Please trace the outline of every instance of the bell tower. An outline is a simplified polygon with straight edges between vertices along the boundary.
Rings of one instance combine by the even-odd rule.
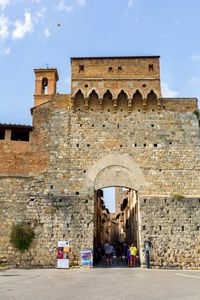
[[[44,103],[50,100],[52,95],[56,94],[57,84],[57,82],[59,79],[57,71],[57,69],[53,68],[49,68],[45,69],[34,69],[35,75],[35,86],[34,103],[34,107]]]

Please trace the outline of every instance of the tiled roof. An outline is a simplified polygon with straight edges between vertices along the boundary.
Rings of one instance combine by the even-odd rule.
[[[19,129],[27,129],[31,131],[33,128],[31,125],[17,124],[0,123],[0,128],[3,129],[1,128],[6,129],[10,129],[14,128]]]

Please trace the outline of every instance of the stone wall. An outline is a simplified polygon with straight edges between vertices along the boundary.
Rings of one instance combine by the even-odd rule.
[[[150,257],[151,259],[151,266],[159,268],[171,268],[200,269],[200,198],[185,198],[177,199],[174,197],[140,197],[139,202],[139,226],[141,247],[143,245],[145,240],[150,240],[152,244],[152,248]],[[141,252],[142,264],[145,264],[144,256],[141,248]]]
[[[138,166],[142,171],[145,177],[147,184],[140,192],[146,194],[169,194],[181,191],[186,195],[199,195],[200,191],[198,182],[200,182],[199,165],[199,130],[197,118],[194,114],[190,113],[181,114],[168,112],[158,114],[154,113],[144,114],[127,114],[119,113],[115,114],[109,113],[71,113],[70,128],[63,124],[62,119],[58,116],[59,112],[53,111],[57,116],[57,128],[62,125],[62,135],[56,138],[58,145],[62,145],[62,151],[67,146],[66,142],[68,135],[68,129],[70,129],[70,184],[69,188],[71,192],[76,191],[83,192],[87,192],[86,180],[89,170],[99,159],[104,158],[111,154],[128,155]]]
[[[57,196],[45,195],[40,192],[44,189],[44,178],[30,178],[20,177],[21,178],[0,177],[0,206],[1,216],[0,239],[1,248],[0,255],[0,263],[10,264],[22,267],[38,266],[43,267],[56,267],[57,242],[60,240],[70,240],[70,244],[72,251],[70,254],[70,266],[79,265],[80,261],[80,249],[93,248],[93,215],[94,205],[93,198],[77,196]],[[12,224],[16,224],[21,222],[25,222],[31,225],[34,230],[36,236],[29,250],[21,254],[9,242]]]
[[[163,109],[167,111],[180,112],[184,113],[187,112],[193,112],[196,110],[198,110],[198,102],[196,98],[162,98]]]
[[[140,196],[153,201],[149,206],[149,212],[141,205],[142,222],[145,221],[145,226],[152,226],[152,220],[159,220],[157,209],[165,196],[169,203],[170,211],[163,216],[163,223],[170,224],[173,213],[179,211],[186,223],[186,212],[192,207],[191,220],[195,221],[199,212],[199,207],[195,199],[200,198],[200,179],[199,124],[194,111],[197,107],[197,99],[157,99],[156,106],[160,110],[145,113],[147,104],[146,99],[142,99],[142,109],[134,110],[124,109],[124,105],[113,102],[109,104],[113,107],[112,111],[89,110],[87,105],[88,91],[99,86],[102,93],[108,86],[112,87],[115,94],[122,91],[123,85],[128,86],[130,98],[134,89],[134,79],[144,90],[149,91],[154,87],[158,98],[160,90],[159,59],[157,57],[144,60],[132,59],[133,66],[129,69],[130,59],[120,60],[110,59],[101,66],[102,60],[84,60],[86,74],[79,73],[79,66],[82,62],[75,59],[72,69],[72,95],[62,95],[56,94],[56,82],[58,78],[56,69],[43,69],[36,71],[36,85],[35,106],[32,110],[33,118],[33,129],[31,133],[29,142],[0,140],[0,177],[1,225],[0,232],[1,252],[0,261],[15,262],[19,263],[21,258],[11,246],[9,242],[9,237],[12,224],[21,221],[27,221],[33,226],[36,232],[36,238],[30,251],[26,253],[21,265],[55,265],[55,253],[58,239],[71,239],[75,256],[70,260],[75,264],[79,263],[79,252],[81,247],[92,247],[93,239],[94,187],[102,188],[108,186],[123,186],[137,190]],[[84,111],[74,110],[73,103],[73,92],[83,84],[85,89]],[[91,182],[90,173],[100,161],[107,161],[111,154],[115,158],[99,171]],[[189,230],[184,229],[183,241],[192,248],[193,240],[197,239],[199,232],[192,229],[191,234],[195,239],[189,239]],[[156,253],[154,261],[155,266],[164,266],[167,254],[160,250],[162,258]],[[158,238],[161,247],[171,239],[171,235],[160,230]],[[46,77],[49,83],[49,94],[41,96],[41,82]],[[183,194],[186,200],[182,202],[174,202],[168,197],[177,192]],[[181,264],[187,266],[197,266],[196,257],[200,252],[194,252],[189,264],[186,259]],[[176,253],[178,241],[176,237],[171,244],[171,253]],[[108,68],[112,64],[115,79],[113,79]],[[131,84],[127,72],[132,72],[133,79]],[[105,82],[97,78],[99,74],[105,77]],[[153,71],[148,68],[150,63],[155,65]],[[147,81],[144,77],[146,73],[150,74]],[[123,69],[116,69],[119,63]],[[125,157],[129,163],[123,164]],[[89,83],[83,81],[90,77]],[[129,181],[124,179],[128,173]],[[166,264],[171,265],[170,258]],[[152,218],[147,218],[149,213]],[[153,75],[154,85],[151,79]],[[94,71],[96,75],[93,79]],[[109,181],[104,179],[109,177]],[[142,230],[142,239],[144,234]]]
[[[90,170],[96,162],[107,157],[112,153],[115,157],[126,155],[136,164],[143,174],[146,184],[138,190],[139,195],[153,196],[157,195],[168,196],[176,192],[180,192],[185,196],[199,197],[200,193],[199,186],[200,179],[199,164],[199,130],[197,118],[193,113],[177,113],[173,112],[153,113],[134,113],[124,114],[123,112],[113,113],[90,112],[78,113],[69,110],[67,97],[56,95],[55,100],[44,104],[34,109],[33,130],[29,144],[29,149],[21,154],[19,150],[9,152],[15,155],[14,163],[19,162],[19,167],[12,169],[12,176],[2,174],[0,196],[2,209],[1,244],[1,261],[16,262],[22,265],[35,265],[54,266],[57,241],[61,239],[72,239],[74,256],[71,260],[73,265],[79,263],[79,252],[81,247],[92,247],[93,239],[93,188],[89,189],[87,183]],[[36,233],[36,239],[31,249],[20,263],[20,257],[9,243],[9,237],[12,224],[24,220],[34,226]],[[113,181],[109,184],[115,185],[116,175],[120,181],[120,168],[118,173],[111,176]],[[159,239],[169,240],[170,236],[165,236],[161,231]],[[156,266],[161,264],[157,254],[155,261]],[[28,162],[33,162],[33,153],[37,159],[33,166]],[[27,173],[22,172],[21,167],[27,165]],[[176,242],[171,247],[172,254],[176,249]],[[30,160],[24,161],[25,155],[30,155]],[[152,209],[152,218],[156,218],[156,212]],[[137,176],[133,167],[131,171],[133,176]],[[5,147],[1,154],[2,162],[4,155]],[[189,237],[185,240],[189,244]],[[0,143],[7,143],[5,140]],[[119,165],[116,160],[115,165]]]

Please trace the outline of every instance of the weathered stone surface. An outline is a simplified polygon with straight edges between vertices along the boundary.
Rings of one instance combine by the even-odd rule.
[[[149,197],[145,198],[141,197],[139,201],[139,221],[141,244],[144,244],[144,240],[150,240],[152,244],[151,256],[151,265],[155,267],[186,268],[200,268],[200,228],[199,224],[200,220],[200,198],[186,198],[178,200],[170,197]],[[142,263],[145,264],[145,259],[144,254],[141,251]]]
[[[199,217],[200,177],[199,124],[194,111],[197,107],[197,99],[162,99],[160,92],[159,59],[156,57],[147,59],[139,58],[131,63],[130,59],[104,60],[74,60],[72,66],[72,95],[56,95],[56,69],[41,70],[36,77],[36,85],[35,106],[33,110],[33,129],[30,134],[29,142],[15,141],[10,140],[11,133],[7,131],[4,140],[0,140],[0,204],[1,208],[0,243],[0,261],[25,265],[55,266],[57,241],[63,239],[70,240],[72,245],[71,264],[80,263],[79,249],[93,246],[94,189],[114,185],[121,185],[138,190],[141,208],[141,226],[146,226],[147,230],[139,229],[141,236],[141,248],[143,239],[151,237],[153,241],[152,262],[155,267],[174,266],[196,268],[200,267],[199,232]],[[36,232],[36,238],[30,250],[21,255],[12,248],[9,239],[12,224],[21,221],[29,222]],[[49,95],[41,94],[43,78],[49,79]],[[171,195],[178,192],[184,195],[185,201],[172,201]],[[79,73],[80,64],[85,64],[85,73]],[[155,64],[153,73],[148,68],[150,64]],[[148,206],[142,204],[143,198],[147,198]],[[112,97],[104,95],[109,88]],[[111,63],[113,68],[112,75],[108,69]],[[83,95],[75,95],[80,88]],[[179,228],[184,226],[184,232]],[[154,91],[153,98],[150,90]],[[167,203],[162,202],[166,197]],[[138,97],[137,89],[141,93]]]

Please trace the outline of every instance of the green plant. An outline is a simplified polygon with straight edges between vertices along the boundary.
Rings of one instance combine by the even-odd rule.
[[[184,196],[182,194],[178,193],[174,193],[172,196],[173,199],[176,200],[183,200],[184,198]]]
[[[10,241],[13,245],[16,248],[22,252],[28,249],[32,242],[35,236],[35,234],[33,230],[29,224],[23,223],[18,223],[20,224],[13,225],[11,230]]]

